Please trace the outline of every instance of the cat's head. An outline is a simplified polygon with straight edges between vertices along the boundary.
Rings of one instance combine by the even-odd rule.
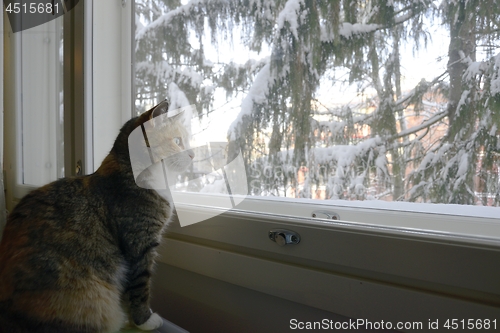
[[[135,124],[135,128],[129,135],[128,139],[130,160],[135,180],[141,179],[141,187],[144,179],[151,180],[151,173],[156,174],[158,170],[166,169],[165,171],[169,176],[182,173],[190,166],[194,157],[194,153],[190,146],[190,134],[189,129],[186,125],[191,119],[184,119],[190,115],[183,112],[168,111],[169,103],[165,100],[154,107],[137,118]],[[148,184],[147,188],[156,188]]]
[[[169,103],[167,99],[148,111],[150,119],[143,124],[143,131],[145,132],[148,144],[155,161],[163,160],[166,164],[167,170],[174,172],[183,172],[190,166],[194,157],[194,153],[190,146],[190,132],[186,125],[190,119],[184,119],[188,115],[181,110],[175,110],[178,112],[168,111]]]

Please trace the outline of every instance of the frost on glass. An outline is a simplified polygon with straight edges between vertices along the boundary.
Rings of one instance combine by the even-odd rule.
[[[179,105],[195,103],[200,106],[198,114],[207,131],[214,129],[241,149],[250,195],[331,200],[374,200],[500,206],[500,194],[500,8],[495,0],[470,1],[432,0],[349,0],[317,1],[225,0],[172,2],[156,0],[136,1],[136,108],[141,111],[154,104],[157,95],[177,98]],[[213,188],[223,188],[215,182]]]
[[[190,134],[190,122],[195,111],[194,106],[189,106],[155,117],[134,130],[129,136],[128,140],[130,157],[133,174],[137,185],[143,188],[155,190],[177,208],[177,214],[181,226],[190,225],[220,214],[224,211],[234,208],[243,200],[248,193],[247,181],[243,159],[240,150],[229,142],[201,142],[196,135]],[[200,197],[191,195],[195,193],[213,193],[219,195],[216,205],[219,209],[215,212],[197,215],[191,211],[179,208],[188,205],[199,204]],[[182,146],[182,150],[173,152],[165,147],[173,144],[171,136],[173,128],[181,125],[186,131],[186,140]]]

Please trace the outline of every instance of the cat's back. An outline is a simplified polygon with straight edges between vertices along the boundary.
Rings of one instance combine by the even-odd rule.
[[[117,274],[122,264],[116,238],[107,228],[106,209],[99,197],[99,190],[92,186],[92,176],[75,178],[67,178],[56,181],[31,192],[20,201],[8,218],[0,245],[0,312],[12,319],[19,314],[31,314],[23,319],[15,322],[28,324],[26,331],[18,327],[10,327],[9,332],[31,331],[39,319],[50,323],[51,331],[57,332],[60,325],[62,331],[70,331],[64,322],[100,322],[91,317],[105,313],[104,309],[95,308],[104,304],[118,303],[120,278]],[[96,304],[87,301],[84,295],[90,291],[96,294]],[[118,318],[124,317],[119,308],[112,314]],[[2,323],[2,317],[0,313],[0,332],[4,332],[6,323]],[[97,302],[100,297],[106,302]]]
[[[32,191],[22,198],[8,217],[0,247],[7,247],[18,248],[22,244],[27,243],[32,247],[39,247],[40,243],[47,244],[58,240],[65,243],[72,238],[82,238],[88,233],[103,228],[98,223],[105,217],[105,208],[99,204],[100,200],[88,192],[92,192],[90,187],[91,175],[77,178],[63,178]],[[0,270],[3,261],[0,259]],[[4,252],[0,252],[0,257]]]

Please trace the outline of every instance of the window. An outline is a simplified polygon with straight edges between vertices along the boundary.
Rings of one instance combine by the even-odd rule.
[[[5,131],[6,143],[5,147],[6,157],[7,187],[8,207],[11,208],[12,200],[17,200],[33,188],[47,183],[65,175],[64,158],[64,114],[63,101],[65,92],[63,82],[63,18],[59,18],[26,30],[15,33],[10,32],[4,35],[6,48],[5,70],[5,86],[6,91],[5,98]]]
[[[483,1],[475,7],[469,2],[390,2],[380,7],[371,2],[332,2],[319,6],[299,1],[276,2],[171,2],[138,0],[134,4],[133,20],[136,28],[131,30],[130,3],[88,4],[85,31],[96,29],[110,34],[87,35],[85,76],[86,84],[85,110],[86,173],[96,168],[109,149],[118,129],[130,116],[130,103],[134,103],[135,113],[142,112],[166,96],[170,97],[174,108],[194,103],[198,112],[194,130],[204,141],[230,141],[238,146],[245,163],[249,200],[242,201],[240,208],[250,209],[252,201],[260,207],[269,206],[269,212],[310,218],[315,210],[297,207],[353,207],[495,218],[496,208],[482,209],[499,204],[498,75],[499,67],[497,14],[493,1]],[[6,61],[14,66],[5,73],[17,79],[16,93],[6,99],[7,109],[18,109],[17,119],[7,119],[7,131],[15,130],[16,144],[20,153],[13,159],[18,169],[17,180],[20,185],[38,186],[65,174],[63,131],[62,99],[72,93],[62,89],[62,23],[61,18],[9,37],[11,56]],[[216,176],[203,178],[205,192],[224,191],[223,178]],[[469,205],[465,207],[403,204],[391,201]],[[296,202],[294,206],[280,206],[282,202]],[[133,46],[134,63],[127,51]],[[106,15],[109,20],[104,24],[99,15]],[[127,95],[133,90],[133,102]],[[79,161],[71,156],[73,165]]]
[[[21,100],[22,116],[21,120],[22,166],[22,184],[40,186],[64,176],[63,142],[63,78],[62,74],[63,58],[62,31],[62,18],[52,21],[19,33],[21,57],[20,58],[21,84],[22,95]]]
[[[332,205],[343,211],[350,207],[472,216],[497,217],[497,209],[483,207],[500,205],[498,100],[499,96],[498,11],[493,1],[469,2],[429,1],[332,1],[324,3],[296,1],[206,2],[192,1],[170,2],[137,0],[135,4],[135,107],[139,114],[166,96],[172,100],[174,108],[195,103],[199,115],[194,132],[207,141],[232,141],[239,147],[245,163],[250,200],[242,201],[240,208],[272,206],[270,212],[311,218],[314,209],[301,209],[308,204],[325,209]],[[227,191],[222,176],[204,180],[205,192]],[[295,202],[294,207],[275,208],[283,201]],[[468,205],[468,208],[457,208],[448,204]],[[392,201],[417,203],[399,204]]]

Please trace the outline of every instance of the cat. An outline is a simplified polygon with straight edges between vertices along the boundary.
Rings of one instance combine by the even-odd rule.
[[[188,131],[183,126],[179,115],[167,118],[169,103],[165,100],[150,110],[124,124],[110,152],[96,172],[91,175],[60,179],[31,192],[20,201],[8,217],[0,247],[0,332],[10,333],[21,332],[105,333],[118,331],[128,320],[142,330],[153,330],[162,325],[162,318],[150,309],[150,280],[156,254],[155,248],[159,245],[162,232],[173,215],[173,203],[154,190],[138,186],[134,177],[129,154],[128,137],[133,130],[153,120],[162,119],[167,123],[156,127],[155,142],[151,142],[151,149],[156,148],[163,152],[166,167],[181,171],[189,166],[195,154],[189,147]]]

